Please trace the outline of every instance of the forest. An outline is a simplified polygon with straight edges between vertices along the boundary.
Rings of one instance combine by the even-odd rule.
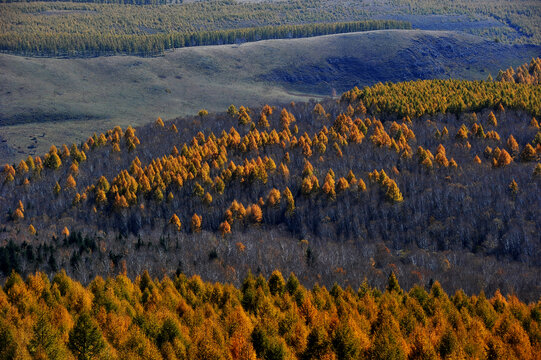
[[[537,24],[541,21],[539,2],[531,0],[512,1],[494,0],[480,2],[471,0],[453,1],[430,1],[389,0],[370,4],[360,0],[345,2],[333,0],[308,0],[288,2],[275,1],[253,2],[219,1],[203,1],[165,5],[163,0],[136,1],[76,1],[72,2],[48,1],[0,1],[0,50],[11,53],[38,56],[66,56],[71,57],[128,54],[149,56],[159,54],[168,49],[197,45],[228,44],[267,39],[313,36],[325,34],[380,29],[411,29],[410,21],[428,16],[448,16],[450,25],[458,21],[468,23],[463,30],[458,24],[457,29],[495,41],[516,44],[541,45],[541,32]],[[344,27],[344,23],[350,23],[349,27]]]
[[[4,278],[14,270],[25,275],[39,270],[52,275],[61,269],[86,284],[96,275],[111,276],[124,267],[132,278],[147,268],[153,277],[177,273],[198,274],[207,280],[240,283],[250,269],[267,277],[274,269],[296,273],[304,284],[331,285],[337,278],[356,287],[364,277],[374,286],[383,286],[390,271],[394,271],[405,288],[439,279],[447,292],[461,288],[469,294],[485,291],[517,294],[522,300],[533,301],[539,298],[540,221],[541,133],[536,117],[541,113],[541,88],[537,85],[541,72],[541,59],[503,72],[493,81],[432,80],[381,84],[345,92],[340,99],[249,108],[232,105],[224,113],[210,114],[203,108],[196,116],[164,122],[160,117],[152,124],[138,128],[116,128],[90,137],[84,143],[52,146],[47,154],[4,165],[0,177],[0,217],[0,270]]]
[[[499,291],[488,297],[484,292],[470,296],[459,290],[451,296],[446,293],[437,281],[428,289],[417,286],[408,291],[402,290],[394,274],[390,274],[383,292],[363,283],[356,289],[335,284],[329,290],[324,286],[315,285],[310,289],[303,287],[292,272],[286,280],[279,271],[275,271],[267,278],[248,274],[239,288],[228,284],[205,282],[198,276],[187,277],[182,274],[171,277],[153,278],[145,271],[133,281],[123,273],[108,278],[96,277],[86,287],[60,271],[51,280],[43,273],[30,274],[25,279],[13,272],[0,290],[0,359],[230,359],[234,360],[279,359],[374,359],[538,359],[541,351],[541,302],[526,304],[513,295],[505,297]]]

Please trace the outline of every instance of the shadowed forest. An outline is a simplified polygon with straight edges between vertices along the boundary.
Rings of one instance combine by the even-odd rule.
[[[438,80],[380,84],[343,93],[341,99],[248,109],[231,105],[226,113],[210,114],[203,108],[196,117],[128,129],[115,128],[93,136],[81,144],[52,146],[47,154],[4,166],[1,193],[2,232],[1,263],[4,277],[15,270],[24,274],[40,269],[53,273],[62,268],[86,284],[95,274],[112,275],[124,266],[132,276],[147,268],[154,276],[181,272],[239,284],[250,269],[268,276],[276,268],[297,273],[303,282],[331,285],[336,274],[356,287],[365,276],[372,284],[383,285],[389,272],[394,271],[407,288],[449,275],[441,282],[448,292],[461,288],[470,293],[500,290],[535,301],[539,294],[539,190],[541,135],[536,117],[541,113],[539,78],[540,59],[518,68],[502,71],[495,81]]]

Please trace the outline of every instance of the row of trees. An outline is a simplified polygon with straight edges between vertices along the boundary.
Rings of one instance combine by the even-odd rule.
[[[197,276],[188,278],[182,274],[173,278],[153,279],[145,272],[132,281],[124,275],[104,279],[97,276],[86,288],[62,272],[57,273],[51,281],[42,273],[31,274],[24,281],[16,272],[10,275],[0,293],[0,358],[67,359],[241,359],[423,359],[471,358],[486,359],[534,359],[541,350],[541,302],[525,304],[513,296],[504,297],[497,291],[490,299],[483,293],[469,297],[459,290],[452,296],[447,295],[437,281],[427,290],[419,285],[406,292],[402,290],[394,274],[390,275],[383,293],[364,282],[357,291],[348,286],[345,290],[336,284],[330,290],[316,285],[310,290],[303,287],[293,273],[286,280],[278,270],[267,279],[248,275],[239,289],[226,284],[204,282]]]
[[[210,31],[160,33],[149,35],[122,35],[106,34],[102,35],[78,33],[71,34],[48,32],[34,32],[30,33],[10,32],[3,32],[0,36],[0,50],[22,54],[28,54],[52,56],[93,56],[119,54],[154,55],[160,54],[169,49],[195,46],[231,44],[271,39],[298,38],[341,33],[388,29],[411,29],[411,24],[407,22],[390,20],[371,20],[355,22],[293,25],[270,26]]]

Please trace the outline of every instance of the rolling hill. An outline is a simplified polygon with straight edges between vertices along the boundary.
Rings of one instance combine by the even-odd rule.
[[[2,84],[0,96],[0,158],[12,163],[28,154],[36,155],[45,152],[51,143],[82,140],[95,131],[104,131],[116,125],[122,126],[144,124],[158,117],[168,118],[197,113],[202,107],[212,112],[223,110],[231,103],[259,106],[263,102],[275,103],[304,100],[326,96],[344,91],[356,85],[369,85],[381,81],[397,81],[434,78],[446,78],[483,79],[503,68],[520,64],[540,54],[540,48],[532,45],[505,45],[461,33],[415,30],[411,31],[380,31],[323,36],[303,39],[263,41],[238,45],[210,46],[178,49],[154,58],[119,56],[83,59],[31,58],[0,54],[0,80]]]

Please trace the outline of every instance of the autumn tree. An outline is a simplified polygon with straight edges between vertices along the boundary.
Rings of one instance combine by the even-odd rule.
[[[285,281],[280,271],[277,270],[273,271],[273,272],[269,278],[268,283],[269,289],[272,295],[279,295],[281,296],[285,290]]]
[[[239,109],[238,114],[238,119],[239,125],[247,125],[251,123],[252,122],[251,118],[248,113],[248,109],[243,106],[242,105]]]
[[[219,226],[219,230],[222,236],[226,236],[227,234],[231,233],[231,227],[228,221],[223,221]]]
[[[22,160],[21,160],[18,165],[16,169],[17,174],[24,174],[28,172],[29,170],[29,168],[26,162]]]
[[[256,223],[260,223],[262,220],[262,211],[260,207],[256,204],[252,204],[252,205],[248,207],[247,214],[251,222]]]
[[[289,127],[291,122],[295,121],[294,117],[286,110],[288,109],[283,108],[280,115],[280,124],[281,128],[285,130],[290,128]]]
[[[523,150],[520,155],[521,160],[525,162],[534,161],[536,160],[537,156],[536,152],[533,147],[529,144],[526,144]]]
[[[403,197],[402,194],[399,189],[398,186],[394,180],[389,180],[387,187],[387,190],[385,195],[387,200],[392,203],[398,203],[403,201]]]
[[[399,360],[401,359],[406,360],[406,353],[404,341],[401,334],[399,324],[390,312],[385,309],[380,309],[375,325],[374,323],[373,339],[370,351],[370,359],[394,359]]]
[[[326,114],[325,110],[321,104],[319,103],[317,103],[314,107],[312,112],[318,116],[325,116]]]
[[[496,127],[497,125],[497,121],[496,117],[493,112],[490,112],[488,116],[488,121],[487,119],[488,124],[493,126]]]
[[[13,213],[12,214],[12,219],[15,221],[24,219],[24,207],[22,203],[23,202],[19,200],[17,207]]]
[[[100,330],[97,325],[88,313],[84,313],[79,316],[75,325],[69,333],[68,347],[78,360],[84,360],[99,359],[106,345]]]
[[[74,189],[76,186],[76,182],[72,175],[69,175],[66,181],[66,185],[65,187],[69,189]]]
[[[169,223],[173,225],[177,232],[180,232],[181,230],[181,224],[180,220],[176,214],[173,214],[170,219],[169,222]]]
[[[362,357],[363,353],[362,342],[361,338],[358,333],[357,335],[355,330],[351,328],[348,323],[347,318],[341,321],[338,327],[334,333],[332,340],[332,345],[335,353],[338,359],[351,360],[358,359]]]
[[[39,313],[37,320],[32,329],[33,333],[31,338],[27,347],[29,352],[33,357],[38,359],[43,358],[54,360],[66,359],[67,357],[59,334],[53,325],[51,318],[44,313]]]
[[[319,326],[314,326],[308,336],[307,345],[302,357],[302,359],[310,360],[323,359],[329,356],[331,352],[331,342],[329,338],[328,334],[323,327]]]
[[[262,129],[269,128],[270,126],[269,121],[268,123],[267,116],[263,113],[262,112],[258,121],[258,127]]]
[[[54,170],[58,169],[62,164],[62,162],[59,156],[58,157],[57,149],[53,144],[50,149],[48,154],[45,157],[45,161],[44,163],[45,167],[50,168]]]
[[[295,210],[295,202],[292,194],[289,188],[287,187],[286,187],[282,194],[283,196],[286,200],[287,208],[287,212],[288,214],[292,214]]]
[[[510,135],[507,141],[507,146],[509,150],[513,156],[517,156],[519,152],[519,146],[516,140],[513,135]]]
[[[227,114],[232,117],[236,117],[234,116],[238,115],[238,111],[235,105],[231,104],[228,108],[227,110]]]
[[[200,216],[195,213],[194,213],[191,219],[191,231],[194,233],[199,232],[201,229],[202,220],[202,216]]]
[[[504,149],[502,150],[501,150],[497,160],[496,161],[496,166],[501,167],[505,166],[510,164],[513,160],[509,153]]]
[[[280,191],[277,189],[273,188],[269,193],[267,200],[267,203],[271,206],[276,206],[280,203],[281,197]]]

